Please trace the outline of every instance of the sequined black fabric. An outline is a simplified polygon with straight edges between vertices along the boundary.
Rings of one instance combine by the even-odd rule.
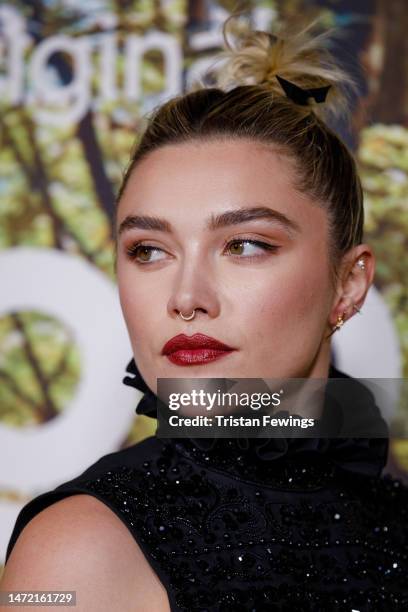
[[[268,484],[229,476],[226,459],[221,469],[204,467],[208,457],[203,451],[197,460],[187,458],[183,444],[165,443],[159,458],[144,461],[138,469],[122,466],[83,483],[85,488],[111,501],[119,510],[147,554],[161,569],[167,588],[171,591],[175,610],[208,612],[286,610],[318,611],[341,610],[408,610],[407,578],[408,556],[404,544],[408,534],[408,494],[400,482],[348,474],[330,463],[308,459],[275,461]]]
[[[305,439],[239,440],[220,439],[208,446],[193,439],[162,439],[152,436],[129,448],[106,455],[76,478],[32,500],[20,513],[8,547],[7,557],[21,529],[36,513],[57,499],[73,493],[86,492],[106,503],[123,521],[139,545],[167,591],[172,612],[329,612],[334,611],[387,612],[408,610],[408,489],[398,480],[379,476],[387,456],[387,439]]]

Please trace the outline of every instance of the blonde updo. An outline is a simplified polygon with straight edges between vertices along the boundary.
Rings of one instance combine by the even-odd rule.
[[[248,24],[238,25],[233,20],[236,15],[231,15],[224,23],[222,32],[226,51],[219,53],[218,60],[223,62],[221,69],[213,73],[214,85],[226,91],[239,85],[264,85],[268,87],[273,97],[281,97],[285,95],[278,80],[277,75],[303,89],[311,89],[329,86],[329,90],[324,103],[317,103],[313,98],[309,99],[306,112],[314,111],[318,115],[325,117],[329,115],[337,116],[347,112],[348,104],[348,91],[355,91],[355,84],[352,78],[338,66],[328,49],[327,44],[330,39],[330,31],[312,37],[311,31],[316,26],[316,22],[310,23],[306,28],[291,35],[283,30],[279,36],[261,30],[251,30]],[[229,35],[235,36],[236,45],[230,43]]]
[[[172,98],[154,110],[148,118],[147,126],[132,155],[118,195],[119,202],[133,168],[145,156],[162,146],[195,141],[206,142],[216,140],[250,139],[267,145],[285,155],[292,164],[295,188],[309,196],[316,205],[325,209],[328,215],[329,237],[322,236],[322,240],[327,240],[330,265],[329,273],[334,287],[338,277],[339,265],[348,250],[362,242],[364,218],[363,195],[354,157],[340,138],[327,124],[324,118],[326,114],[338,114],[346,109],[347,87],[353,87],[352,80],[335,63],[325,46],[327,34],[311,37],[309,28],[287,38],[277,37],[270,33],[242,27],[234,48],[228,41],[226,32],[233,15],[224,22],[223,32],[226,49],[217,56],[215,64],[222,60],[223,66],[209,75],[215,80],[215,86],[207,86],[200,82],[194,84],[191,91]],[[276,75],[288,80],[296,86],[307,89],[331,85],[325,103],[315,103],[311,97],[303,104],[296,103],[286,95]]]

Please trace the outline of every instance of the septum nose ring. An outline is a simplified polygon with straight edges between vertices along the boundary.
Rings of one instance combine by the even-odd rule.
[[[179,313],[182,319],[185,320],[190,320],[194,318],[195,314],[195,308],[190,315],[186,316],[184,316],[181,312]]]

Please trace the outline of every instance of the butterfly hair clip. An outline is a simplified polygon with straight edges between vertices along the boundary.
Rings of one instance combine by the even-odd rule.
[[[311,89],[302,88],[295,84],[277,75],[276,77],[287,97],[291,99],[294,102],[300,105],[307,105],[310,98],[313,98],[317,103],[321,103],[325,102],[327,94],[331,86],[329,85],[317,88],[309,88]]]

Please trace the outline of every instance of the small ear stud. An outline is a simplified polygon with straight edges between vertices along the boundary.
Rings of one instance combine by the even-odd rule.
[[[360,309],[355,305],[353,303],[353,309],[359,313],[362,314],[361,309]]]
[[[362,270],[366,269],[365,268],[365,263],[363,258],[360,258],[357,262],[357,264],[361,269]]]

